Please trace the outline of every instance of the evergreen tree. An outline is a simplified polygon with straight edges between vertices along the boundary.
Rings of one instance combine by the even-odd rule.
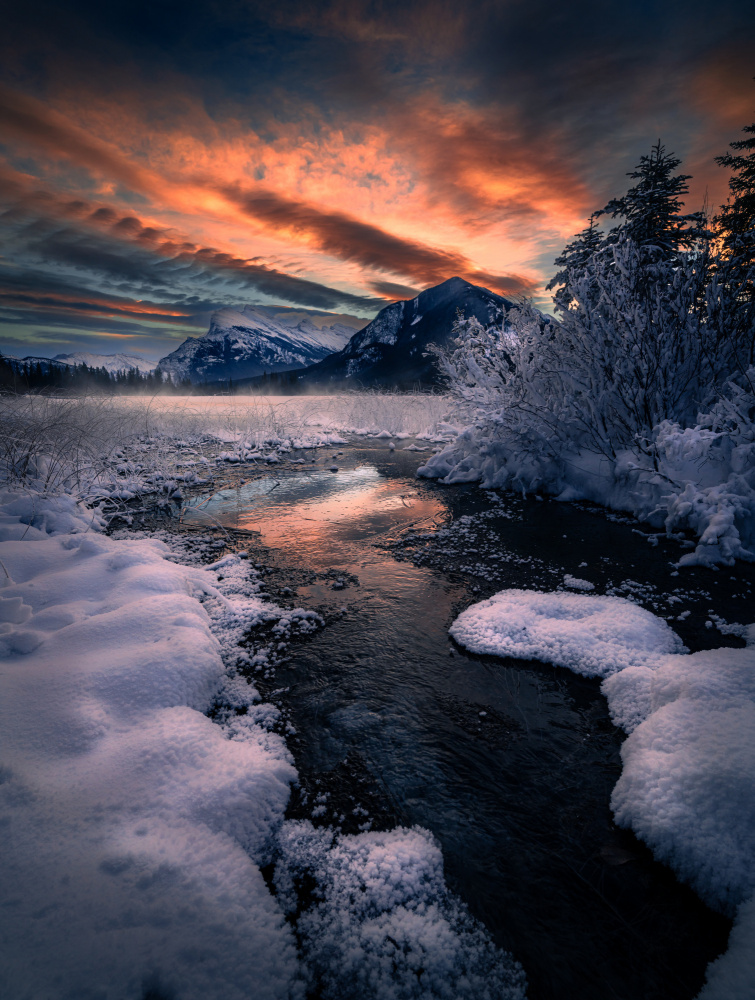
[[[547,285],[548,290],[556,289],[553,298],[556,305],[562,309],[567,309],[574,301],[572,282],[573,276],[583,274],[588,263],[604,243],[604,236],[597,223],[598,212],[590,216],[588,227],[581,232],[568,244],[554,262],[560,269]]]
[[[716,158],[719,164],[733,170],[729,185],[731,196],[715,220],[720,252],[715,276],[709,295],[709,321],[719,324],[727,338],[737,344],[738,373],[748,379],[754,390],[753,378],[755,365],[755,123],[742,129],[753,137],[732,142],[729,147],[736,151]]]
[[[609,241],[616,242],[620,235],[626,236],[654,260],[667,261],[677,259],[681,251],[691,249],[708,235],[703,213],[681,214],[682,198],[688,191],[687,183],[691,175],[673,174],[682,160],[667,152],[659,139],[648,155],[643,155],[636,169],[626,175],[638,183],[621,198],[611,200],[597,215],[609,214],[612,218],[622,217],[625,221],[609,233]]]
[[[741,267],[751,267],[755,262],[755,123],[744,128],[752,137],[732,142],[729,147],[737,152],[715,157],[718,164],[729,168],[734,172],[728,184],[731,196],[716,219],[717,233],[720,239],[722,253],[725,257],[737,261]]]

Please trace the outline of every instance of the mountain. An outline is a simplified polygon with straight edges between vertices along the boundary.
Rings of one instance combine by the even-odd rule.
[[[141,373],[145,374],[154,370],[156,366],[155,362],[151,362],[139,355],[121,354],[97,354],[89,352],[77,352],[68,354],[57,354],[51,361],[71,365],[78,365],[85,364],[90,367],[101,368],[106,368],[108,372],[112,374],[119,371],[127,371],[138,368]]]
[[[249,306],[240,311],[228,307],[213,314],[208,332],[199,338],[189,338],[159,362],[159,367],[176,381],[187,378],[196,383],[231,379],[235,381],[269,372],[279,372],[304,368],[343,348],[353,333],[365,321],[349,316],[307,315],[300,311],[267,307]],[[323,325],[328,318],[339,320],[331,325]]]
[[[506,313],[514,303],[484,288],[472,285],[457,276],[419,294],[415,299],[396,302],[381,310],[372,322],[352,337],[343,349],[314,365],[299,375],[298,385],[302,387],[326,384],[339,384],[345,386],[377,386],[409,389],[416,385],[433,385],[440,381],[434,357],[424,356],[430,343],[446,346],[451,340],[452,326],[459,310],[467,317],[475,316],[485,327],[501,323]]]
[[[18,372],[28,365],[36,367],[38,364],[45,373],[52,369],[56,369],[64,367],[65,363],[56,361],[46,357],[38,356],[26,356],[22,358],[12,355],[2,355],[4,361],[8,362],[14,370]]]

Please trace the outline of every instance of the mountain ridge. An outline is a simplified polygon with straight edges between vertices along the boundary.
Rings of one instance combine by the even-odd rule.
[[[292,319],[298,319],[297,323],[286,322],[286,314],[265,307],[247,306],[242,309],[227,307],[213,313],[208,331],[200,338],[188,338],[175,350],[160,360],[159,367],[176,381],[188,378],[195,383],[245,379],[268,372],[281,372],[304,368],[341,349],[353,334],[355,328],[340,322],[319,326],[308,316],[298,320],[301,311],[294,312]]]
[[[302,388],[326,384],[330,385],[392,387],[406,389],[416,385],[425,386],[437,385],[441,381],[434,356],[427,356],[429,345],[447,346],[451,343],[453,324],[458,311],[469,317],[474,316],[485,326],[502,323],[508,310],[515,306],[514,302],[480,286],[474,285],[458,277],[453,277],[418,294],[414,299],[400,300],[387,306],[362,330],[353,335],[343,349],[312,365],[299,375],[298,382]]]

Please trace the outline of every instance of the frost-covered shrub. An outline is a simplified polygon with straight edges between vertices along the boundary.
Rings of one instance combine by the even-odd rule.
[[[454,442],[418,472],[450,482],[482,480],[485,486],[547,491],[564,499],[587,498],[629,511],[669,530],[688,529],[700,539],[700,547],[682,561],[713,562],[754,557],[755,489],[755,369],[746,367],[753,334],[743,319],[739,291],[713,274],[705,253],[664,263],[624,237],[594,253],[569,279],[570,299],[556,320],[546,319],[529,303],[509,312],[505,331],[484,331],[474,319],[457,323],[456,349],[440,358],[455,394],[465,407],[470,424]]]
[[[119,446],[137,433],[144,426],[138,412],[107,397],[57,398],[35,395],[0,395],[0,421],[2,428],[0,439],[0,478],[7,482],[46,493],[81,493],[104,469]]]

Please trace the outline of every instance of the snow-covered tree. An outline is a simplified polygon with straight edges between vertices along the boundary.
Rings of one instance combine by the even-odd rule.
[[[674,173],[682,161],[668,152],[659,140],[648,155],[643,155],[637,167],[626,175],[638,183],[622,197],[611,200],[596,216],[608,214],[612,218],[621,217],[624,221],[609,234],[609,240],[615,241],[621,236],[627,237],[655,259],[668,260],[677,259],[681,251],[695,248],[707,235],[703,213],[681,214],[683,196],[688,192],[689,175]]]
[[[715,220],[723,256],[738,261],[743,267],[751,267],[755,262],[755,123],[744,128],[752,137],[732,142],[729,147],[737,152],[715,157],[718,164],[729,168],[734,172],[729,182],[730,197]]]
[[[459,310],[452,328],[452,348],[448,349],[429,344],[429,353],[436,356],[441,371],[446,377],[449,388],[460,403],[478,406],[495,405],[505,391],[506,385],[516,372],[512,357],[518,342],[510,333],[506,324],[501,330],[494,327],[484,328],[476,317],[465,318]]]
[[[715,220],[719,249],[716,273],[709,295],[712,320],[725,329],[726,338],[737,344],[736,371],[746,375],[755,365],[755,123],[743,129],[752,136],[729,144],[736,151],[716,158],[720,165],[731,168],[733,172],[729,182],[730,197]]]
[[[555,289],[553,298],[555,303],[562,308],[568,308],[573,300],[570,282],[576,274],[582,274],[591,258],[604,245],[605,237],[597,222],[598,213],[594,213],[589,220],[588,226],[573,239],[556,259],[555,263],[560,269],[546,286],[549,291]]]

